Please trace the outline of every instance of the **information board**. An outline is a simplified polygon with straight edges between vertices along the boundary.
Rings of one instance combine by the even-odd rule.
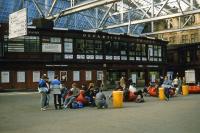
[[[22,9],[9,15],[9,39],[22,36],[27,35],[27,9],[25,8],[23,9]]]
[[[186,70],[185,73],[186,83],[195,83],[196,82],[195,77],[195,70]]]

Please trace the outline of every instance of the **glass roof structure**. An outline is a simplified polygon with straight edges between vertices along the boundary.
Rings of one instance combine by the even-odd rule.
[[[147,23],[152,23],[159,20],[186,15],[190,15],[196,13],[200,13],[200,0],[0,0],[0,23],[7,23],[8,21],[9,14],[19,10],[23,8],[27,8],[28,12],[28,21],[30,26],[33,19],[38,18],[44,18],[53,20],[55,27],[71,29],[85,30],[89,30],[93,31],[100,30],[108,32],[121,33],[126,33],[130,34],[139,35],[143,32],[144,28]]]

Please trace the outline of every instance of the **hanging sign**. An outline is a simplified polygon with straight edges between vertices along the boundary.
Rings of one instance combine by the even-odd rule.
[[[27,9],[25,8],[23,9],[22,9],[9,15],[9,39],[22,36],[27,35]]]

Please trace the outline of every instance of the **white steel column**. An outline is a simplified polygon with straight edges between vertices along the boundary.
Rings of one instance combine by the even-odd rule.
[[[152,19],[154,16],[154,0],[151,0],[152,4],[151,5],[152,10],[151,15]],[[151,21],[151,32],[154,32],[154,21]]]

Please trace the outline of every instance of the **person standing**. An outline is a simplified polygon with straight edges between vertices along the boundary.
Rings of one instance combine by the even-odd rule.
[[[57,106],[57,101],[59,104],[59,109],[62,109],[61,108],[61,94],[60,87],[61,83],[59,79],[58,81],[58,76],[57,75],[53,78],[55,79],[51,81],[52,94],[54,95],[54,103],[55,109],[58,109]]]
[[[124,90],[126,86],[125,76],[123,74],[122,77],[121,76],[119,83],[120,81],[120,85]]]
[[[164,88],[164,92],[166,97],[167,102],[169,100],[170,90],[172,87],[172,82],[167,78],[169,77],[165,76],[162,86]]]
[[[45,79],[47,78],[44,74],[39,81],[38,84],[38,89],[41,95],[41,111],[45,111],[47,106],[48,106],[47,103],[48,105],[47,100],[47,92],[49,91],[48,88],[47,84]]]

